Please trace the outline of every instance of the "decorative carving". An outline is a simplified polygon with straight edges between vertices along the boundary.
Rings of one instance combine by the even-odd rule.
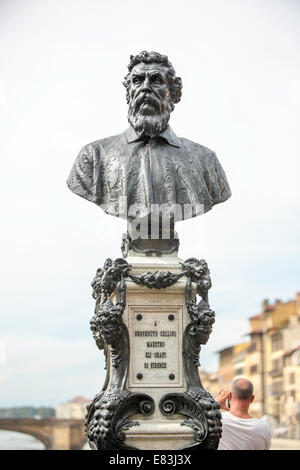
[[[135,274],[131,272],[132,267],[125,259],[119,258],[113,261],[109,258],[105,262],[103,268],[99,268],[92,283],[93,291],[93,296],[96,300],[96,308],[99,303],[103,303],[113,293],[122,277],[131,279],[136,284],[150,288],[159,289],[166,288],[171,286],[184,276],[187,276],[191,281],[196,283],[197,294],[201,295],[208,305],[207,292],[211,286],[211,282],[207,263],[203,260],[198,261],[196,258],[190,258],[180,265],[184,268],[181,273],[175,274],[168,271],[158,271],[152,272],[148,271],[140,274]],[[194,302],[192,298],[192,288],[186,292],[186,302],[192,306]]]
[[[201,408],[204,413],[205,417],[207,421],[208,429],[208,433],[206,438],[201,446],[209,450],[217,450],[218,446],[222,433],[222,421],[221,423],[222,416],[220,410],[220,406],[208,392],[204,390],[202,385],[198,373],[198,378],[201,385],[199,388],[199,385],[188,388],[185,394],[191,398]],[[181,424],[186,426],[186,421]]]
[[[199,403],[186,393],[171,393],[164,396],[161,400],[159,404],[160,411],[166,416],[169,416],[175,414],[179,414],[189,418],[181,423],[190,427],[196,431],[195,439],[195,443],[188,447],[192,447],[199,446],[208,437],[208,425],[207,420],[201,406],[199,406]]]
[[[94,450],[129,450],[135,448],[124,443],[125,437],[124,431],[133,426],[139,425],[138,421],[130,421],[130,417],[135,414],[152,415],[155,406],[152,398],[144,394],[136,394],[123,390],[118,389],[105,391],[97,395],[93,401],[88,407],[86,419],[86,432],[90,446]]]
[[[119,299],[115,305],[110,299],[104,300],[102,291],[99,289],[99,295],[103,298],[102,302],[96,302],[95,312],[90,322],[92,332],[96,343],[99,349],[103,349],[104,345],[111,345],[113,351],[120,349],[124,335],[123,332],[125,325],[123,324],[122,317],[126,303],[126,295],[125,297],[126,287],[123,276],[122,279],[118,284],[116,289],[119,293]],[[112,362],[113,366],[116,359],[113,358]]]
[[[193,297],[192,292],[192,286],[190,278],[188,278],[186,286],[186,306],[192,322],[188,326],[188,332],[191,338],[191,346],[193,351],[198,349],[197,356],[199,356],[201,344],[206,344],[208,340],[212,330],[212,326],[215,321],[215,312],[210,309],[208,305],[203,299],[197,304],[197,299]],[[200,365],[198,359],[195,363],[194,359],[193,361],[197,366]]]
[[[152,414],[155,406],[152,398],[144,394],[135,394],[125,390],[128,373],[130,349],[129,344],[129,334],[126,326],[123,322],[122,317],[126,303],[126,286],[124,277],[130,267],[126,261],[122,259],[115,260],[107,259],[103,268],[98,269],[92,285],[93,289],[93,296],[96,300],[95,313],[90,323],[92,332],[98,348],[105,350],[107,364],[112,368],[108,369],[106,380],[103,389],[88,406],[85,423],[88,440],[92,449],[134,449],[124,444],[125,436],[124,431],[132,426],[139,425],[137,421],[130,421],[130,416],[139,413],[146,415]],[[109,297],[116,290],[118,299],[115,305]]]
[[[96,310],[100,302],[100,304],[106,301],[109,296],[113,293],[122,277],[126,274],[127,270],[131,268],[129,264],[124,259],[120,258],[117,259],[113,262],[109,257],[105,262],[103,268],[99,268],[96,273],[96,275],[91,285],[93,288],[93,297],[96,301]]]
[[[145,286],[151,289],[160,289],[169,287],[176,283],[177,281],[185,275],[185,273],[175,274],[168,271],[166,272],[162,272],[156,271],[152,274],[150,271],[140,274],[133,274],[127,271],[127,277],[137,284],[143,286]]]
[[[212,286],[210,275],[210,270],[209,272],[208,266],[205,260],[201,259],[200,261],[195,258],[189,258],[183,263],[181,265],[186,274],[190,281],[196,283],[196,292],[202,297],[204,301],[208,304],[208,291]],[[188,300],[187,295],[186,298]]]
[[[198,260],[194,258],[190,258],[181,264],[186,272],[187,281],[185,295],[187,309],[191,319],[191,323],[187,326],[185,334],[189,334],[189,341],[185,348],[189,351],[189,357],[195,366],[199,366],[199,356],[201,348],[201,344],[206,344],[212,330],[212,326],[215,321],[215,312],[209,308],[208,295],[208,291],[212,286],[209,269],[205,260]],[[197,303],[197,296],[193,294],[192,282],[196,283],[196,293],[203,298]]]

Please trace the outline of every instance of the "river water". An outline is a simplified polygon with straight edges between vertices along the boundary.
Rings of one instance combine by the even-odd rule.
[[[27,434],[9,431],[0,430],[0,450],[45,450],[44,444],[40,441],[33,437]],[[86,442],[82,450],[90,450],[89,446]]]
[[[33,437],[27,434],[9,431],[0,430],[0,450],[44,450],[44,444]]]

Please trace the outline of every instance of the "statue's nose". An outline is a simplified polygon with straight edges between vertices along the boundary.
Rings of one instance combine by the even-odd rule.
[[[143,91],[151,91],[151,87],[149,77],[145,77],[145,79],[143,83],[143,88],[142,86]]]

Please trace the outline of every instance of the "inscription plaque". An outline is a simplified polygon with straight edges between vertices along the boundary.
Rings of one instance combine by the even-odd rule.
[[[175,306],[157,305],[155,306],[130,306],[129,311],[130,351],[131,351],[130,366],[129,387],[183,387],[182,366],[182,328],[183,314],[181,306]]]

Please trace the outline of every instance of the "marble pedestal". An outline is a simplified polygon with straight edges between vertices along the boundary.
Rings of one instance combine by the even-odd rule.
[[[91,328],[97,346],[106,353],[107,375],[103,388],[89,405],[86,420],[86,433],[92,449],[128,450],[133,449],[149,450],[216,449],[221,433],[221,417],[219,406],[203,387],[198,373],[200,345],[207,343],[214,321],[214,312],[209,308],[207,292],[211,285],[209,271],[205,261],[193,258],[183,261],[176,257],[169,255],[159,257],[133,256],[129,253],[128,259],[107,260],[98,271],[92,284],[96,301],[95,314],[91,321]]]

